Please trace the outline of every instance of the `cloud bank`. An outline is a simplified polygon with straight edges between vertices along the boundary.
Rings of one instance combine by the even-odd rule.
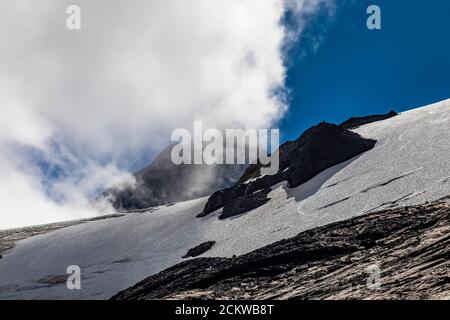
[[[141,164],[135,159],[146,159],[166,145],[174,128],[191,128],[194,120],[202,120],[207,127],[232,128],[266,128],[276,123],[287,109],[283,92],[286,69],[283,52],[286,42],[297,39],[307,19],[332,2],[327,0],[264,0],[192,0],[132,0],[79,0],[75,2],[81,9],[81,30],[67,30],[66,25],[66,9],[74,1],[58,0],[5,0],[0,3],[0,135],[0,229],[92,216],[105,212],[88,206],[89,198],[98,191],[118,183],[133,183],[128,169]],[[280,23],[287,9],[294,12],[298,23],[294,31]]]

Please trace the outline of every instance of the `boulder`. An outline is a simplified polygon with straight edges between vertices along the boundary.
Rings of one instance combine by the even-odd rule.
[[[181,258],[196,257],[211,249],[214,245],[215,243],[215,241],[208,241],[203,243],[188,250],[188,252]]]

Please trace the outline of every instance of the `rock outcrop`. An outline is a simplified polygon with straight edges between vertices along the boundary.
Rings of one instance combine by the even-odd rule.
[[[196,257],[204,253],[209,250],[214,246],[215,242],[216,241],[206,241],[208,242],[201,243],[201,244],[190,249],[188,251],[182,258],[195,257]]]
[[[340,126],[345,129],[354,129],[363,125],[383,120],[388,119],[394,117],[398,115],[396,112],[392,111],[388,112],[390,113],[379,115],[374,115],[359,117],[353,117],[341,123]]]
[[[354,157],[373,148],[376,144],[376,140],[366,139],[355,133],[336,125],[323,122],[305,131],[297,140],[284,143],[279,147],[279,172],[273,175],[261,176],[261,163],[249,166],[237,183],[231,187],[214,193],[208,200],[200,217],[224,207],[228,212],[231,207],[238,209],[235,203],[256,202],[254,192],[265,190],[282,181],[288,181],[290,187],[296,187],[309,180],[324,170]],[[239,213],[247,211],[239,209]],[[254,210],[254,205],[248,207]],[[259,202],[263,204],[264,200]]]
[[[256,208],[266,203],[270,200],[267,196],[271,189],[265,189],[255,193],[237,198],[232,201],[224,206],[222,214],[219,217],[219,219],[224,219],[238,215],[247,212]]]
[[[448,200],[444,199],[433,203],[383,211],[328,225],[304,232],[293,238],[281,241],[236,258],[201,258],[183,262],[148,278],[114,296],[114,299],[317,299],[450,299],[450,206]]]

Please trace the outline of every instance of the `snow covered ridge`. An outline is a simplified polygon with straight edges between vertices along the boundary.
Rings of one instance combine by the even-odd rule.
[[[24,298],[29,299],[105,299],[149,276],[183,261],[182,257],[191,248],[208,241],[215,241],[215,245],[201,256],[226,257],[244,254],[277,241],[295,236],[300,232],[382,209],[434,201],[450,194],[450,121],[450,99],[436,104],[406,112],[392,118],[362,126],[354,131],[364,138],[378,140],[374,148],[352,159],[328,169],[296,188],[289,189],[284,182],[274,186],[268,196],[270,200],[259,208],[238,216],[222,220],[217,219],[220,210],[202,218],[194,218],[202,211],[207,199],[203,198],[161,207],[151,212],[134,213],[115,218],[91,222],[61,229],[22,240],[0,260],[0,299]],[[81,290],[68,290],[63,280],[68,265],[79,265],[82,272]]]

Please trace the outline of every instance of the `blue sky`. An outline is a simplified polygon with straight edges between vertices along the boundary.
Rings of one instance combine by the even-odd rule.
[[[283,140],[294,139],[307,128],[321,121],[340,122],[352,116],[380,113],[384,113],[390,110],[402,111],[450,98],[450,44],[449,37],[450,1],[443,0],[419,1],[392,0],[362,1],[350,1],[338,0],[336,14],[333,19],[321,15],[310,24],[295,48],[291,51],[287,60],[289,65],[288,71],[287,86],[292,91],[289,111],[280,124]],[[367,30],[366,25],[367,15],[366,10],[371,3],[381,7],[382,21],[382,30]],[[321,43],[317,50],[311,49],[318,38]]]

